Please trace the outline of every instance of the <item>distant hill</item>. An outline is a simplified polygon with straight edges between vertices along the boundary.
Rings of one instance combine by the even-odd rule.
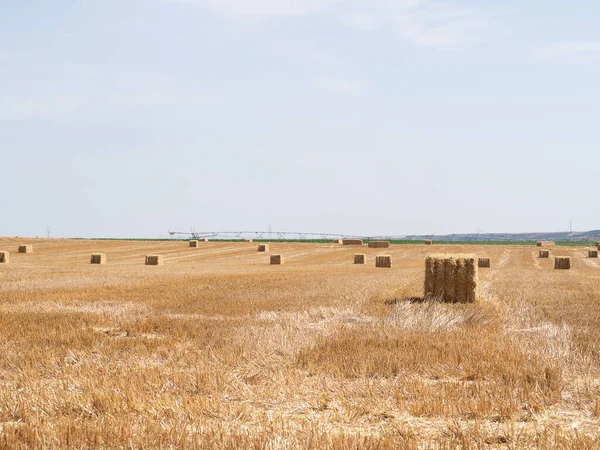
[[[593,242],[600,241],[600,230],[592,230],[594,231],[576,232],[549,232],[537,233],[533,232],[529,233],[487,233],[465,234],[431,235],[411,235],[387,237],[394,240],[419,240],[430,239],[440,241],[481,241],[492,242],[496,241],[501,242],[538,241],[577,242]]]

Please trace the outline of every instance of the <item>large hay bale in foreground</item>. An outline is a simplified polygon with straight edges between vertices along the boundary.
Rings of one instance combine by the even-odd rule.
[[[571,268],[571,258],[569,257],[555,257],[555,263],[554,267],[555,269],[564,270],[570,270]]]
[[[260,252],[265,252],[269,251],[269,245],[267,244],[259,244],[257,248],[257,251]]]
[[[18,252],[21,253],[33,253],[33,246],[30,244],[26,244],[24,245],[20,245],[18,248]]]
[[[435,300],[453,303],[472,303],[477,301],[478,270],[475,255],[443,255],[428,255],[425,261],[425,271],[424,298],[427,300]]]
[[[363,240],[359,239],[343,239],[342,242],[343,245],[363,245]]]
[[[588,258],[598,258],[598,250],[588,250]]]
[[[424,240],[424,244],[427,245],[432,245],[433,243],[433,241],[431,240]]]
[[[491,268],[491,261],[489,257],[481,257],[479,258],[478,259],[478,267],[481,268]]]
[[[388,248],[391,246],[390,245],[389,241],[371,241],[368,243],[368,247],[371,248]]]
[[[198,240],[190,240],[189,243],[189,247],[192,248],[197,248],[198,246]]]
[[[162,265],[164,264],[164,260],[162,255],[147,255],[145,258],[145,265]]]
[[[549,258],[549,251],[547,250],[540,250],[539,253],[539,258]]]
[[[10,253],[7,251],[0,251],[0,263],[8,264],[10,261]]]
[[[553,241],[538,241],[536,245],[539,247],[552,247],[556,246],[555,242]]]
[[[376,267],[379,268],[392,268],[392,257],[389,255],[378,255],[380,256],[376,256]]]
[[[93,264],[99,264],[101,265],[106,264],[106,255],[104,254],[92,254],[90,259],[90,263]]]
[[[279,265],[283,264],[282,256],[280,255],[271,255],[270,258],[270,264],[273,265]]]
[[[365,254],[355,254],[354,257],[354,264],[365,264],[366,256]]]

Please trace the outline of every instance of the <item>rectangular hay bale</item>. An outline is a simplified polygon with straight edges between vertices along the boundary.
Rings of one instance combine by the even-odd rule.
[[[364,254],[355,254],[354,257],[354,264],[365,264],[366,255]]]
[[[164,264],[164,260],[162,255],[147,255],[145,258],[145,265],[162,265]]]
[[[10,262],[10,253],[7,251],[0,251],[0,263],[7,264]]]
[[[279,265],[283,264],[283,261],[281,255],[271,255],[270,258],[270,264],[273,265]]]
[[[539,258],[549,258],[549,251],[547,250],[540,250],[539,253]]]
[[[20,245],[18,248],[18,253],[33,253],[33,246],[30,244],[23,244],[25,245]]]
[[[598,250],[588,250],[588,258],[598,258]]]
[[[368,247],[371,248],[388,248],[391,246],[390,245],[389,241],[371,241],[368,243]]]
[[[257,251],[260,252],[268,252],[269,250],[269,245],[267,244],[259,244],[257,248]]]
[[[363,245],[363,240],[359,239],[343,239],[342,242],[343,245]]]
[[[538,241],[536,245],[539,247],[552,247],[556,246],[555,242],[553,241]]]
[[[99,264],[101,265],[106,264],[106,255],[104,254],[92,254],[90,259],[90,263],[93,264]]]
[[[478,259],[478,267],[481,268],[491,268],[491,261],[489,257],[481,257],[479,258]]]
[[[425,269],[424,298],[427,300],[434,300],[453,303],[472,303],[477,301],[478,273],[478,265],[474,255],[428,255],[425,260]]]
[[[190,240],[189,243],[189,247],[192,248],[197,248],[198,246],[198,241],[196,240]]]
[[[431,240],[424,240],[424,242],[422,242],[426,245],[432,245],[433,243],[433,241]]]
[[[198,241],[201,242],[207,242],[210,240],[207,238],[199,238]]]
[[[379,268],[392,268],[392,257],[389,255],[378,255],[380,256],[376,256],[376,267]]]
[[[571,258],[569,257],[555,257],[555,262],[554,269],[563,270],[570,270],[571,268]]]

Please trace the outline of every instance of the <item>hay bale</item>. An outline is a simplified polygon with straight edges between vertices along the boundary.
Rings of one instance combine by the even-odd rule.
[[[491,261],[489,257],[481,257],[479,258],[478,259],[478,267],[481,268],[491,268]]]
[[[478,266],[475,262],[475,255],[428,255],[425,261],[424,299],[429,300],[437,300],[445,302],[472,303],[477,301]]]
[[[207,238],[199,238],[198,241],[201,242],[207,242],[210,240]]]
[[[371,248],[388,248],[391,246],[390,245],[389,241],[371,241],[368,243],[368,247]]]
[[[392,268],[392,257],[389,255],[378,255],[380,256],[376,256],[376,267],[379,268]]]
[[[549,258],[549,251],[547,250],[540,250],[539,253],[539,258]]]
[[[283,264],[283,261],[281,255],[271,255],[270,258],[270,264],[273,265],[279,265]]]
[[[268,252],[269,250],[269,244],[259,244],[257,248],[257,251],[260,252]]]
[[[190,240],[189,243],[189,247],[192,248],[197,248],[198,246],[198,241],[196,240]]]
[[[251,239],[245,239],[245,242],[247,243],[251,243],[254,241]]]
[[[536,245],[539,247],[552,247],[556,246],[555,242],[553,241],[538,241]]]
[[[24,245],[20,245],[18,248],[18,252],[21,253],[33,253],[33,246],[30,244],[26,244]]]
[[[343,239],[342,242],[343,245],[363,245],[363,240],[359,239]]]
[[[598,250],[588,250],[588,258],[598,258]]]
[[[427,245],[432,245],[433,243],[433,241],[431,240],[424,240],[424,244]]]
[[[92,254],[90,259],[90,263],[93,264],[99,264],[101,265],[106,264],[106,255],[104,254]]]
[[[332,241],[334,242],[332,243],[337,244],[343,244],[343,243],[342,239],[336,239]]]
[[[570,270],[571,268],[571,258],[569,257],[555,257],[555,262],[554,269],[565,270]]]
[[[164,263],[163,256],[161,255],[147,255],[145,258],[145,265],[163,265]]]
[[[0,251],[0,263],[7,264],[10,262],[10,253],[7,251]]]
[[[354,264],[365,264],[366,256],[365,254],[355,254],[354,257]]]

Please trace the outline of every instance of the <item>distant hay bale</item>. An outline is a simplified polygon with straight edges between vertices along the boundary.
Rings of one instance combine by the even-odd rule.
[[[335,244],[341,244],[343,243],[342,240],[343,239],[336,239],[332,242]]]
[[[199,238],[198,241],[201,242],[207,242],[210,240],[207,238]]]
[[[368,247],[371,248],[388,248],[391,246],[390,245],[389,241],[371,241],[368,243]]]
[[[556,246],[555,242],[553,241],[538,241],[536,245],[539,247],[552,247]]]
[[[549,258],[549,251],[547,250],[540,250],[539,253],[539,258]]]
[[[588,258],[598,258],[598,250],[588,250]]]
[[[489,257],[481,257],[479,258],[478,259],[478,267],[481,268],[491,268],[491,261]]]
[[[392,268],[392,257],[389,255],[378,255],[380,256],[376,256],[376,267],[379,268]]]
[[[354,257],[354,264],[365,264],[366,255],[364,254],[355,254]]]
[[[283,264],[283,261],[281,255],[271,255],[270,258],[270,264],[273,265],[279,265]]]
[[[431,240],[424,240],[424,244],[427,245],[432,245],[433,243],[433,241]]]
[[[342,242],[343,245],[363,245],[363,240],[359,239],[343,239]]]
[[[189,243],[189,247],[192,248],[197,248],[198,246],[198,241],[196,240],[190,240]]]
[[[10,262],[10,253],[7,251],[0,251],[0,263],[7,264]]]
[[[106,255],[104,254],[92,254],[91,256],[90,263],[93,264],[99,264],[101,265],[106,264]]]
[[[145,258],[145,265],[163,265],[164,263],[163,256],[161,255],[147,255]]]
[[[24,245],[20,245],[18,248],[18,252],[21,253],[33,253],[33,246],[30,244],[26,244]]]
[[[555,263],[554,268],[557,269],[563,270],[567,270],[571,269],[571,258],[569,257],[555,257]]]
[[[247,243],[251,243],[254,241],[251,239],[245,239],[245,242]]]
[[[267,244],[259,244],[257,248],[257,251],[260,252],[268,252],[269,250],[269,245]]]
[[[429,300],[437,300],[445,302],[458,303],[472,303],[477,301],[478,269],[478,264],[476,264],[474,255],[428,255],[425,261],[424,299]]]

